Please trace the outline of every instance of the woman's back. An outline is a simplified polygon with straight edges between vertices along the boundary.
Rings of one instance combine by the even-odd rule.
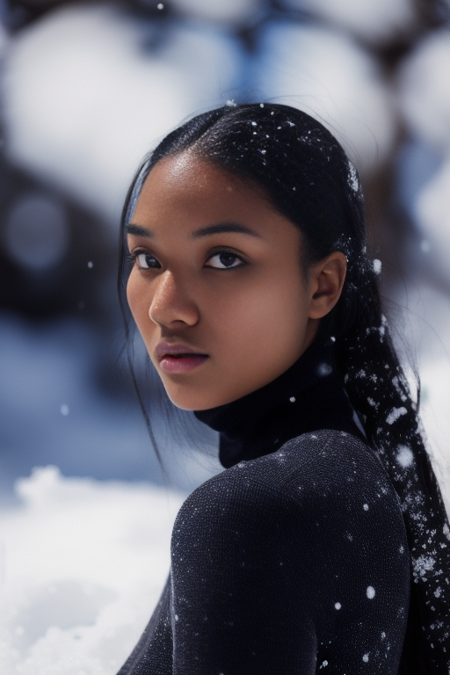
[[[221,449],[222,462],[234,465],[197,489],[183,504],[173,529],[171,579],[149,627],[121,674],[220,673],[313,673],[322,668],[331,673],[397,673],[409,607],[410,562],[402,513],[388,476],[372,449],[362,440],[343,389],[330,364],[330,348],[314,345],[294,367],[263,389],[220,409],[197,414],[220,428],[227,441]],[[302,432],[272,452],[273,434],[281,435]]]
[[[273,454],[235,466],[197,489],[186,501],[177,518],[173,531],[171,584],[166,587],[161,611],[121,674],[222,673],[274,674],[315,673],[320,667],[331,673],[398,673],[409,603],[409,558],[402,516],[394,493],[380,465],[367,446],[349,434],[333,431],[320,431],[298,437]]]

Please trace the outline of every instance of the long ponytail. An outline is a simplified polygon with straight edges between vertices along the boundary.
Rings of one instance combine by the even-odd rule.
[[[412,569],[412,593],[417,598],[412,598],[419,610],[428,673],[447,675],[450,671],[450,539],[449,524],[439,487],[424,442],[418,410],[419,405],[412,398],[407,380],[392,343],[387,321],[381,310],[375,274],[368,268],[365,277],[365,288],[361,289],[364,299],[358,320],[343,338],[337,340],[337,351],[344,377],[345,386],[351,402],[362,422],[369,442],[374,448],[387,471],[397,493],[403,513],[409,545]]]

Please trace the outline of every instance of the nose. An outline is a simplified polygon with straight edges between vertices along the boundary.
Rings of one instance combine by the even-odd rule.
[[[188,295],[186,283],[176,279],[171,271],[167,271],[156,280],[156,288],[149,307],[149,315],[151,320],[158,325],[168,327],[182,327],[182,325],[191,326],[195,325],[199,319],[199,312],[196,304]]]

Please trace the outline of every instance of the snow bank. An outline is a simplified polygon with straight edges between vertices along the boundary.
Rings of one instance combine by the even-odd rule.
[[[326,124],[342,143],[352,160],[362,173],[369,173],[385,160],[392,150],[395,128],[390,94],[380,74],[375,60],[351,39],[334,31],[313,25],[281,21],[272,23],[261,32],[260,55],[255,66],[254,84],[256,94],[265,99],[297,106]]]
[[[122,482],[98,482],[92,479],[63,478],[56,467],[34,469],[30,478],[18,480],[17,491],[23,502],[22,507],[0,512],[1,565],[0,670],[4,675],[45,673],[49,675],[103,675],[115,673],[138,639],[157,601],[169,569],[169,546],[172,523],[183,498],[180,494],[144,484],[129,484]]]

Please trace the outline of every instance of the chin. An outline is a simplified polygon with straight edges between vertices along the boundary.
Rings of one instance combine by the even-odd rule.
[[[188,411],[197,411],[211,409],[228,403],[236,399],[236,397],[228,396],[219,396],[217,390],[208,394],[204,389],[198,392],[186,390],[182,391],[181,388],[177,390],[172,387],[167,387],[166,392],[170,400],[177,408]]]
[[[167,387],[166,392],[173,405],[182,410],[190,411],[205,410],[216,406],[215,400],[207,397],[203,393],[199,395],[195,395],[195,393],[191,392],[170,391]]]

